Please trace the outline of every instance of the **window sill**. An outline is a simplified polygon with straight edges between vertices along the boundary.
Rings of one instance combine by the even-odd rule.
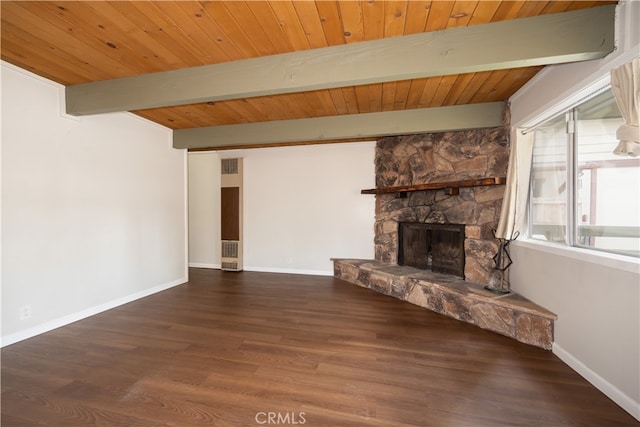
[[[514,246],[535,250],[551,254],[555,256],[570,258],[593,264],[601,265],[603,266],[633,273],[640,275],[640,259],[633,257],[596,251],[580,248],[559,245],[532,239],[515,240],[511,244]]]

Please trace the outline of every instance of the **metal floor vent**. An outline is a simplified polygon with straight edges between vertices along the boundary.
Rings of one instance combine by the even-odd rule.
[[[239,266],[237,262],[222,262],[221,266],[222,270],[234,271],[238,271],[240,270]]]

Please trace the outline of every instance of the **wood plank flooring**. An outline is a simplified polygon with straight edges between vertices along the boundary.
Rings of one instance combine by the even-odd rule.
[[[329,426],[560,426],[567,425],[604,426],[639,425],[633,418],[550,353],[386,296],[328,277],[191,269],[188,283],[2,349],[2,426],[233,426],[280,425]]]

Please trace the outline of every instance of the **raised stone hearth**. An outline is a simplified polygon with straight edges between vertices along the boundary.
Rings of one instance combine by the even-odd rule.
[[[521,342],[550,350],[553,342],[553,324],[557,316],[549,311],[514,293],[502,295],[485,290],[483,286],[452,275],[439,274],[406,266],[400,266],[372,260],[334,259],[334,274],[336,278],[394,297],[448,316],[515,339]]]
[[[335,277],[417,305],[448,316],[544,349],[552,349],[554,314],[514,293],[499,294],[486,290],[485,286],[501,289],[503,284],[508,282],[508,269],[504,273],[496,268],[494,257],[499,249],[499,241],[492,235],[498,224],[504,191],[503,181],[492,178],[506,176],[509,156],[509,127],[505,127],[427,134],[386,137],[377,141],[375,162],[376,182],[376,191],[365,190],[365,194],[376,194],[375,238],[375,260],[334,260]],[[433,246],[430,239],[412,236],[409,242],[401,241],[402,228],[405,223],[432,228],[436,225],[462,227],[463,248],[456,250],[456,259],[461,258],[461,267],[455,272],[433,268]],[[413,251],[424,247],[424,253],[415,255],[414,259],[427,259],[426,270],[422,262],[404,262],[404,243]],[[484,183],[449,191],[445,184],[466,181]],[[408,191],[397,191],[398,187],[412,189]],[[496,185],[485,184],[485,180],[493,181]],[[451,274],[442,274],[434,271],[447,271]],[[508,124],[508,108],[504,120]],[[443,256],[447,261],[454,258]]]

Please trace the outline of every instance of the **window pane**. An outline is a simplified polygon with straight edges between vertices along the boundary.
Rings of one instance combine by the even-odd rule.
[[[576,198],[576,245],[637,256],[640,254],[640,159],[631,157],[614,155],[613,151],[617,144],[616,129],[624,122],[610,90],[579,106],[576,110]]]
[[[567,200],[567,138],[565,118],[563,114],[535,130],[531,181],[532,185],[531,199],[530,220],[531,227],[530,234],[532,238],[564,243],[566,240]]]

